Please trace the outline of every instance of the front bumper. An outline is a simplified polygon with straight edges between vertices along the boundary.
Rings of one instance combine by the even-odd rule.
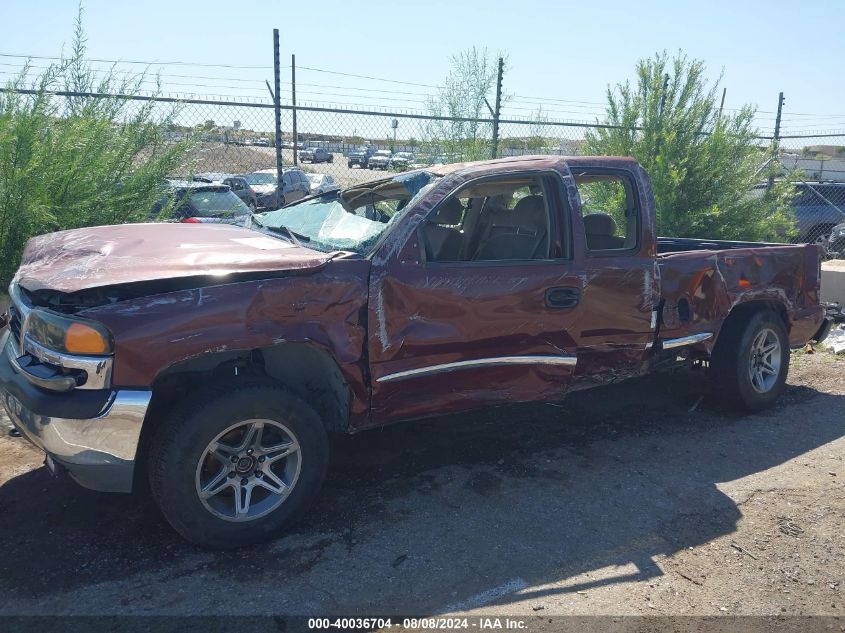
[[[111,390],[89,391],[77,390],[65,393],[48,392],[33,385],[17,372],[10,362],[6,347],[12,344],[8,328],[4,328],[0,336],[0,400],[14,426],[33,444],[44,452],[57,464],[65,468],[78,483],[87,488],[107,492],[132,492],[135,460],[142,427],[151,398],[151,392],[138,390]]]

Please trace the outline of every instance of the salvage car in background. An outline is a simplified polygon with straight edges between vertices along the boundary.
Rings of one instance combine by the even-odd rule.
[[[245,175],[244,178],[252,190],[256,192],[258,207],[266,209],[275,209],[310,195],[310,184],[303,170],[292,168],[283,170],[283,186],[281,191],[279,190],[276,170],[272,169],[259,170]]]
[[[154,205],[153,213],[156,217],[163,211],[172,213],[172,217],[182,223],[219,223],[243,225],[252,212],[230,189],[228,185],[221,184],[205,183],[195,181],[168,181],[165,195]]]
[[[390,161],[390,167],[397,170],[407,170],[410,166],[416,162],[416,158],[414,154],[410,152],[397,152],[392,157]]]
[[[339,188],[339,185],[336,183],[331,175],[323,174],[316,174],[312,173],[307,175],[310,183],[310,191],[311,195],[316,195],[325,193]]]
[[[228,186],[236,196],[237,196],[253,211],[257,210],[258,206],[258,194],[251,187],[244,177],[220,172],[206,172],[194,175],[193,180],[199,182],[214,184],[223,184]]]
[[[369,169],[379,169],[386,170],[389,166],[393,155],[390,150],[378,150],[374,155],[370,157],[368,165]]]
[[[794,185],[795,194],[790,201],[795,217],[795,223],[797,234],[792,240],[796,243],[815,243],[827,249],[833,228],[845,221],[845,183],[825,182],[799,182]],[[762,194],[768,184],[760,184],[754,187],[755,193]]]
[[[845,258],[845,223],[843,223],[834,227],[831,231],[827,247],[828,255],[837,258]]]
[[[347,166],[350,168],[357,166],[361,168],[368,168],[370,157],[375,153],[375,149],[370,146],[361,146],[347,155]]]
[[[321,147],[312,147],[299,150],[298,155],[300,161],[302,162],[323,163],[321,162],[329,163],[333,163],[333,154],[327,150]]]
[[[244,176],[229,175],[222,180],[223,184],[228,185],[234,194],[240,198],[252,211],[256,211],[260,205],[258,202],[258,193],[252,187]]]
[[[188,540],[210,547],[231,548],[270,538],[301,516],[318,495],[329,461],[329,435],[357,432],[401,421],[519,402],[560,400],[568,391],[616,383],[621,379],[686,365],[708,370],[723,401],[754,412],[770,407],[784,390],[791,349],[825,338],[831,323],[819,303],[820,249],[815,245],[788,245],[657,237],[655,206],[647,173],[630,158],[529,156],[428,168],[313,197],[248,220],[247,227],[146,224],[80,228],[30,239],[10,289],[9,325],[0,332],[0,398],[19,432],[45,452],[52,470],[66,469],[84,486],[102,491],[130,492],[146,474],[155,501],[171,525]]]

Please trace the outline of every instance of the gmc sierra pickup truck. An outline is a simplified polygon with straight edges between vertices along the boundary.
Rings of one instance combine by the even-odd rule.
[[[51,471],[67,470],[81,485],[100,491],[129,492],[145,477],[164,516],[185,538],[208,547],[234,547],[273,536],[301,515],[318,494],[327,466],[329,434],[358,432],[394,422],[506,403],[558,400],[571,391],[686,363],[704,367],[718,386],[717,395],[751,411],[769,407],[784,389],[791,349],[824,337],[830,327],[819,304],[820,247],[656,237],[654,203],[647,174],[634,160],[623,158],[520,157],[481,162],[429,167],[318,196],[252,218],[247,226],[152,224],[93,227],[32,238],[9,290],[12,302],[0,340],[0,398],[18,431],[44,451]]]

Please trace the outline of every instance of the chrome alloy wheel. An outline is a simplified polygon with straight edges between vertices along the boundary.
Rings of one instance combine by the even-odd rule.
[[[239,422],[227,428],[210,442],[199,461],[196,472],[196,491],[205,508],[214,515],[227,521],[242,522],[257,519],[275,510],[287,499],[297,482],[301,468],[301,453],[299,444],[293,432],[282,423],[265,419],[253,419]]]
[[[759,393],[768,393],[777,382],[780,371],[782,359],[781,345],[777,335],[773,330],[767,328],[760,331],[754,339],[751,348],[749,371],[752,387]]]

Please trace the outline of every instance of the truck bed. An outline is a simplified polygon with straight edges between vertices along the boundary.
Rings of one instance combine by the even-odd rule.
[[[691,238],[657,237],[657,246],[658,254],[693,251],[709,250],[707,251],[720,250],[783,246],[783,244],[756,242],[716,240],[695,239]]]
[[[750,302],[767,302],[785,318],[792,346],[802,345],[814,335],[822,323],[823,311],[819,305],[818,246],[677,238],[658,238],[658,266],[661,283],[660,338],[665,339],[710,334],[708,348],[715,341],[722,323],[736,306]]]

